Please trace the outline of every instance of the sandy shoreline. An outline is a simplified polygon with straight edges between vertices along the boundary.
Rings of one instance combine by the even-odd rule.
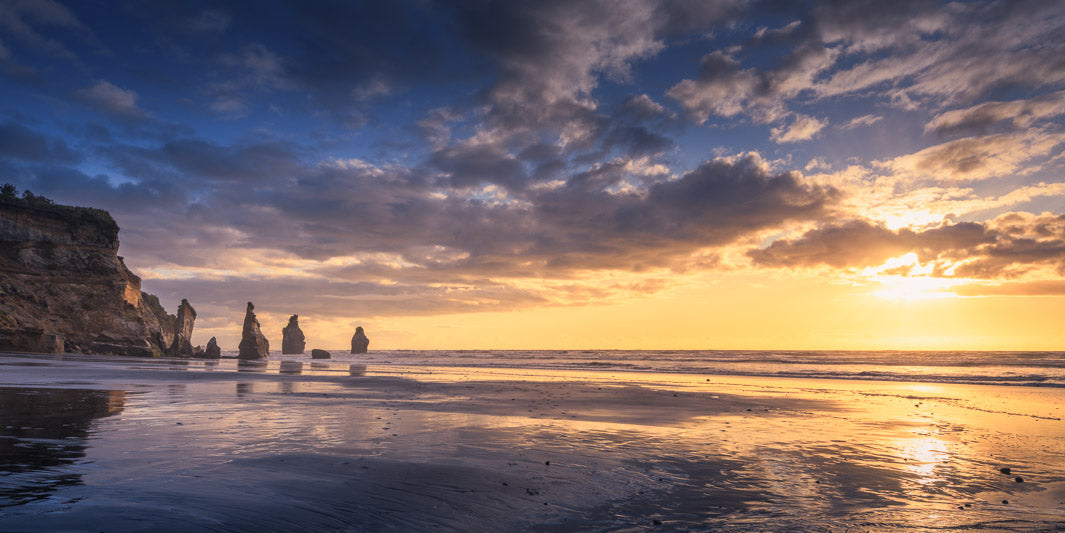
[[[0,530],[78,530],[90,523],[102,530],[395,530],[549,531],[914,529],[952,527],[1016,530],[1065,528],[1065,389],[583,371],[368,365],[364,376],[349,376],[346,364],[305,365],[300,374],[282,374],[272,367],[245,370],[228,361],[217,363],[46,356],[2,355],[0,363],[0,435],[4,459],[0,490]]]

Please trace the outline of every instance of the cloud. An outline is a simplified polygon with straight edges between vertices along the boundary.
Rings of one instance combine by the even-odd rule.
[[[526,186],[527,177],[524,167],[518,159],[507,151],[505,147],[498,143],[474,138],[436,151],[429,157],[429,164],[445,173],[450,186],[459,188],[474,187],[484,184],[499,184],[511,189],[522,189]]]
[[[884,118],[882,116],[869,114],[854,118],[840,127],[840,129],[849,130],[857,128],[870,126],[878,122]]]
[[[680,102],[681,106],[700,123],[707,121],[711,115],[726,117],[732,117],[745,111],[753,105],[752,101],[758,100],[759,79],[755,71],[741,69],[739,62],[721,50],[706,55],[701,60],[699,78],[683,80],[668,90],[667,95]]]
[[[187,22],[187,26],[193,31],[197,32],[212,33],[219,33],[223,32],[229,28],[232,20],[231,16],[224,11],[213,9],[206,9],[198,13]]]
[[[1006,102],[987,102],[963,109],[949,111],[937,115],[924,125],[924,132],[933,131],[940,135],[973,133],[983,134],[996,125],[1005,122],[1010,129],[1025,129],[1040,120],[1065,115],[1065,91],[1058,91],[1029,99]]]
[[[63,44],[59,39],[49,37],[34,27],[35,24],[62,28],[67,31],[74,30],[87,35],[88,29],[67,8],[51,0],[14,0],[6,3],[0,11],[0,26],[6,35],[24,44],[37,52],[55,56],[70,60],[77,60],[77,55]]]
[[[788,115],[796,104],[808,104],[846,95],[910,109],[921,107],[939,108],[967,104],[998,91],[1022,87],[1028,89],[1058,88],[1065,78],[1065,41],[1057,38],[1065,28],[1065,9],[1053,2],[940,4],[920,1],[887,4],[868,0],[844,3],[824,2],[790,20],[784,26],[760,31],[745,43],[725,49],[712,50],[702,58],[697,77],[682,80],[666,92],[700,123],[714,116],[729,118],[742,114],[756,122],[770,123]]]
[[[853,220],[827,225],[806,232],[799,239],[783,239],[775,241],[766,248],[749,251],[749,255],[758,266],[807,267],[825,265],[838,268],[876,266],[889,259],[911,252],[917,253],[919,260],[925,261],[937,258],[946,251],[971,248],[994,241],[981,225],[973,223],[950,225],[923,231],[916,231],[909,229],[892,230],[869,220]]]
[[[87,106],[122,121],[142,122],[152,117],[149,113],[138,107],[136,102],[138,97],[137,93],[131,90],[123,89],[105,80],[99,80],[91,86],[76,91],[74,95]]]
[[[666,108],[645,94],[631,96],[622,101],[621,107],[625,113],[629,114],[637,120],[644,121],[657,119],[671,115]]]
[[[1065,277],[1065,215],[1046,213],[1039,215],[1022,212],[1006,213],[984,223],[963,222],[922,230],[908,229],[892,230],[872,221],[858,220],[830,224],[808,231],[798,238],[778,240],[764,248],[749,251],[748,255],[757,265],[776,267],[812,267],[823,265],[838,269],[874,267],[892,258],[913,252],[920,263],[932,265],[932,276],[980,279],[1014,278],[1049,267],[1054,277]]]
[[[1010,281],[991,284],[983,283],[978,283],[958,285],[951,288],[951,292],[963,296],[1065,296],[1065,280],[1041,280],[1039,281]]]
[[[796,115],[793,121],[786,127],[782,126],[771,129],[771,140],[778,143],[786,143],[803,141],[812,139],[827,125],[827,121],[804,115]]]
[[[1065,135],[1037,129],[1030,129],[1020,132],[967,137],[927,148],[913,154],[898,157],[877,164],[894,173],[897,178],[911,180],[930,180],[942,183],[982,180],[1013,175],[1020,172],[1032,172],[1040,160],[1055,153],[1056,149],[1065,141]]]
[[[51,138],[30,129],[21,124],[8,120],[0,124],[0,156],[8,157],[24,161],[39,162],[48,162],[64,164],[71,164],[81,162],[82,155],[69,148],[64,140],[60,138]]]

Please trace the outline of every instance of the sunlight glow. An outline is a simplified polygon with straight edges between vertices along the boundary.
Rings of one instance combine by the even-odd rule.
[[[948,289],[963,282],[962,280],[932,277],[933,267],[931,263],[921,264],[916,253],[911,252],[889,259],[879,266],[866,268],[861,271],[861,277],[879,283],[882,288],[874,293],[877,297],[890,300],[904,300],[908,301],[958,297]]]

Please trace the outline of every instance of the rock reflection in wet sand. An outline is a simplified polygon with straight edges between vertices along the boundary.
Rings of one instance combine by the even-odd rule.
[[[120,413],[125,402],[125,391],[42,388],[14,388],[0,387],[0,508],[19,505],[49,497],[62,487],[81,483],[82,474],[76,465],[84,459],[94,420]]]

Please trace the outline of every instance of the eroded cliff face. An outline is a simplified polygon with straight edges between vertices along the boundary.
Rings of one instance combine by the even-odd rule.
[[[55,205],[30,205],[25,200],[0,199],[0,350],[51,352],[76,352],[147,356],[162,355],[174,341],[175,316],[165,313],[156,297],[141,291],[141,280],[129,270],[118,255],[118,226],[106,211]]]

